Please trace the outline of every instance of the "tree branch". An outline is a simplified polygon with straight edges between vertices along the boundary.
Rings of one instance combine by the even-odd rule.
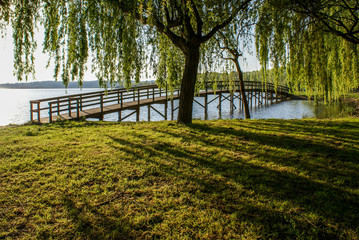
[[[166,26],[157,18],[156,17],[155,25],[159,32],[165,34],[172,42],[172,43],[183,51],[186,51],[185,43],[185,39],[177,35]]]
[[[189,14],[189,10],[186,5],[186,1],[182,1],[183,6],[184,10],[184,26],[188,35],[188,38],[190,38],[195,35],[191,22],[191,20]]]
[[[169,28],[174,28],[180,26],[181,26],[182,22],[182,20],[179,16],[175,21],[174,19],[170,17],[170,14],[166,5],[165,9],[166,17],[167,25],[165,25]]]
[[[241,6],[233,13],[232,14],[229,18],[220,24],[216,25],[208,34],[202,37],[201,36],[200,42],[203,43],[207,41],[212,37],[220,30],[225,27],[229,24],[231,23],[231,22],[236,16],[239,12],[239,11],[244,9],[248,6],[251,1],[252,0],[245,0],[247,1],[243,2]]]
[[[201,36],[203,26],[203,22],[201,18],[198,10],[193,0],[191,0],[192,7],[194,11],[197,23],[197,35],[200,36]]]

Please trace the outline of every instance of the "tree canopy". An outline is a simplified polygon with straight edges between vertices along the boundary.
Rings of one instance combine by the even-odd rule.
[[[33,52],[37,45],[34,39],[36,24],[41,24],[45,29],[45,38],[43,44],[44,52],[49,53],[54,63],[55,75],[56,79],[60,75],[65,84],[72,80],[79,80],[80,84],[83,80],[87,59],[92,58],[93,68],[101,84],[123,81],[128,85],[134,80],[139,81],[142,69],[152,69],[160,82],[168,82],[171,86],[181,81],[181,92],[179,114],[179,122],[189,123],[192,119],[192,108],[194,88],[200,63],[200,55],[206,50],[203,44],[213,37],[219,30],[230,24],[239,13],[249,8],[251,0],[237,0],[220,2],[215,0],[95,0],[17,0],[11,1],[11,6],[3,0],[4,5],[3,9],[10,18],[1,18],[5,21],[11,21],[14,31],[13,35],[15,46],[15,69],[19,80],[34,72],[34,61]]]
[[[78,80],[81,86],[88,61],[92,61],[92,69],[96,74],[101,84],[122,82],[129,87],[132,81],[139,81],[141,74],[153,71],[160,86],[166,84],[171,88],[181,85],[181,92],[178,117],[178,122],[189,124],[192,120],[192,106],[198,71],[204,72],[213,67],[213,58],[216,53],[210,40],[221,31],[227,36],[236,31],[238,19],[257,17],[256,36],[258,55],[265,70],[270,65],[274,67],[274,74],[278,80],[285,69],[290,85],[298,89],[305,89],[308,93],[329,101],[350,89],[358,86],[359,67],[358,62],[359,46],[356,41],[358,37],[358,0],[318,0],[314,1],[284,0],[236,0],[228,1],[206,0],[27,0],[0,0],[0,25],[2,29],[11,22],[13,30],[15,66],[16,75],[20,81],[34,72],[34,51],[37,46],[34,36],[38,25],[42,25],[45,30],[45,36],[42,46],[44,52],[49,54],[54,65],[54,75],[57,80],[60,76],[65,85],[70,81]]]
[[[359,0],[315,0],[317,1],[309,0],[290,0],[289,5],[288,5],[291,10],[304,15],[310,21],[323,31],[331,33],[343,38],[348,41],[357,44],[359,43]]]
[[[270,62],[275,70],[277,77],[282,73],[281,69],[286,68],[287,78],[290,85],[297,90],[305,90],[309,95],[313,95],[318,99],[329,101],[335,100],[351,89],[358,87],[359,83],[359,46],[327,28],[325,24],[319,19],[309,13],[298,10],[303,4],[299,4],[299,1],[291,1],[284,0],[280,1],[266,1],[261,7],[256,31],[258,55],[265,69]],[[350,9],[345,10],[339,10],[339,6],[333,3],[344,2],[352,3],[355,1],[312,1],[312,3],[307,2],[308,9],[312,9],[319,4],[320,8],[321,16],[327,15],[333,17],[326,20],[335,22],[342,21],[348,24],[352,24],[356,30],[356,24],[347,18],[346,15],[350,17],[352,13]],[[340,31],[344,30],[339,26],[329,25]]]

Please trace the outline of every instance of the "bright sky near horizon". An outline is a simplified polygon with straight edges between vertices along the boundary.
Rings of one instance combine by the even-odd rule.
[[[4,39],[0,37],[0,83],[13,83],[17,82],[17,78],[13,75],[14,71],[13,62],[14,57],[13,52],[13,45],[12,32],[10,26]],[[54,80],[53,75],[53,66],[46,68],[49,57],[42,53],[43,32],[44,31],[40,29],[36,35],[37,43],[38,47],[35,53],[35,66],[36,68],[35,79],[30,75],[28,81],[43,81]],[[243,71],[252,71],[257,70],[261,67],[259,63],[255,56],[255,52],[252,55],[244,54],[246,61],[242,59],[240,63]],[[95,75],[91,71],[91,67],[88,63],[88,70],[85,75],[85,81],[95,80],[96,79]]]

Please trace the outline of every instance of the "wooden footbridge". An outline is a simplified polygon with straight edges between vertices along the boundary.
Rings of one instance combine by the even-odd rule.
[[[160,88],[155,84],[142,86],[129,88],[129,89],[124,88],[106,91],[102,91],[34,100],[30,101],[30,120],[34,122],[47,123],[64,120],[77,120],[85,118],[97,118],[102,121],[105,114],[118,113],[118,121],[122,121],[135,114],[136,114],[136,121],[140,121],[140,112],[141,106],[147,106],[148,110],[148,121],[151,121],[151,110],[162,116],[165,121],[170,117],[172,121],[174,119],[174,112],[179,109],[174,107],[174,100],[179,99],[180,92],[178,89],[170,92],[167,88]],[[223,101],[229,101],[231,114],[236,107],[243,108],[242,96],[239,92],[239,82],[237,81],[229,85],[221,82],[217,83],[216,89],[213,89],[212,84],[205,84],[205,88],[197,93],[195,97],[204,97],[204,105],[195,99],[194,102],[204,108],[205,119],[208,119],[208,106],[212,103],[218,103],[217,107],[221,113]],[[250,106],[265,105],[275,101],[280,101],[291,97],[289,88],[284,86],[276,86],[270,83],[265,84],[261,82],[251,81],[245,81],[245,91]],[[160,111],[153,106],[155,104],[164,104],[164,112]],[[125,110],[131,110],[131,112],[125,116],[121,113]],[[214,99],[208,100],[208,95],[215,95]],[[170,116],[167,111],[170,110]]]

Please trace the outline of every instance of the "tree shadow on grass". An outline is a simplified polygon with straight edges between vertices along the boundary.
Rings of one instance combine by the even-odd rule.
[[[357,144],[359,140],[359,128],[358,123],[352,122],[354,123],[330,122],[331,121],[324,122],[312,121],[308,120],[304,121],[290,120],[267,120],[264,122],[261,121],[259,124],[255,124],[255,122],[240,123],[240,127],[246,129],[250,129],[264,131],[276,131],[295,134],[304,134],[309,136],[318,135],[316,134],[326,135],[326,138],[333,140],[338,139],[342,139],[344,138],[346,142],[351,143]],[[359,150],[358,146],[355,150]]]
[[[301,172],[306,172],[317,180],[331,182],[336,179],[343,182],[340,184],[350,187],[357,188],[359,184],[359,178],[358,174],[359,168],[356,158],[359,154],[359,151],[344,149],[340,149],[308,139],[307,140],[299,139],[289,136],[282,136],[264,133],[256,133],[239,129],[201,125],[193,124],[192,128],[203,133],[199,138],[198,133],[182,135],[176,133],[165,131],[161,132],[176,138],[181,138],[185,141],[190,142],[199,142],[204,145],[213,146],[240,154],[246,154],[257,158],[265,162],[271,162],[277,165],[279,164],[285,167],[293,167]],[[219,141],[212,141],[224,132],[227,140]],[[288,150],[295,155],[288,155]],[[264,147],[258,150],[258,146]],[[268,148],[270,146],[276,149]],[[196,153],[192,152],[190,156]],[[321,162],[315,158],[321,159]]]
[[[281,132],[271,133],[255,132],[238,129],[214,126],[209,126],[202,124],[191,124],[192,128],[206,133],[207,134],[216,136],[216,135],[224,133],[226,136],[241,137],[257,143],[263,146],[271,146],[280,149],[284,149],[297,151],[298,150],[303,153],[310,153],[327,158],[331,157],[343,162],[349,162],[353,164],[351,166],[358,168],[359,162],[359,147],[347,147],[344,149],[339,148],[329,141],[331,143],[324,142],[317,139],[311,139],[314,133],[309,133],[306,139],[299,138],[287,135],[277,135]],[[286,133],[286,128],[284,125],[282,132]],[[267,130],[269,129],[261,128],[263,130]],[[197,141],[201,141],[201,139],[196,139]]]
[[[272,235],[266,237],[297,237],[303,233],[316,237],[333,238],[340,236],[340,230],[328,227],[328,222],[337,223],[341,226],[355,231],[359,222],[357,214],[359,201],[358,196],[336,186],[288,172],[275,170],[251,163],[235,156],[229,157],[224,162],[220,159],[210,157],[206,152],[197,152],[185,146],[174,145],[160,139],[148,144],[130,142],[121,138],[108,136],[115,142],[119,144],[113,146],[116,150],[123,151],[157,168],[163,175],[179,177],[188,181],[198,184],[200,192],[195,194],[189,192],[193,197],[197,197],[211,206],[226,214],[237,214],[239,221],[248,221],[266,230],[267,233],[279,234],[278,236]],[[250,141],[288,149],[306,148],[310,151],[314,150],[320,153],[325,153],[335,151],[324,144],[314,144],[309,140],[305,142],[288,136],[280,137],[226,128],[193,124],[191,128],[211,136],[221,134],[245,137]],[[314,224],[300,214],[295,217],[288,213],[247,203],[239,191],[228,184],[228,179],[243,186],[245,190],[253,191],[258,198],[264,197],[270,202],[288,202],[304,212],[317,215],[321,218]],[[286,159],[279,159],[274,151],[259,154],[252,149],[248,150],[241,148],[241,153],[254,154],[265,157],[271,161],[278,161],[284,165],[297,166],[312,171],[317,171],[318,175],[327,174],[329,170],[323,169],[316,170],[315,165],[305,168],[311,163],[297,164],[293,161],[288,164]],[[209,141],[208,137],[199,137],[195,134],[182,135],[161,131],[174,137],[180,137],[189,142],[200,142],[205,146],[215,146],[233,151],[240,144],[234,143],[228,145]],[[222,175],[227,180],[219,180],[209,177],[196,175],[192,170],[207,169],[210,173]],[[343,170],[343,175],[348,177],[350,185],[356,186],[356,173],[351,173]],[[334,157],[339,161],[343,161],[340,154],[334,153]],[[139,153],[133,149],[142,149]],[[334,170],[329,174],[335,174]],[[141,135],[142,141],[145,136]],[[285,141],[290,143],[284,145]],[[357,153],[354,150],[351,154]],[[300,229],[295,229],[296,225]]]
[[[131,225],[124,217],[120,215],[110,218],[101,212],[98,207],[92,206],[86,203],[80,206],[76,204],[76,200],[73,196],[65,195],[63,197],[63,206],[72,222],[74,226],[74,236],[67,236],[68,238],[95,239],[125,239],[123,240],[132,239],[136,239],[131,233]]]

